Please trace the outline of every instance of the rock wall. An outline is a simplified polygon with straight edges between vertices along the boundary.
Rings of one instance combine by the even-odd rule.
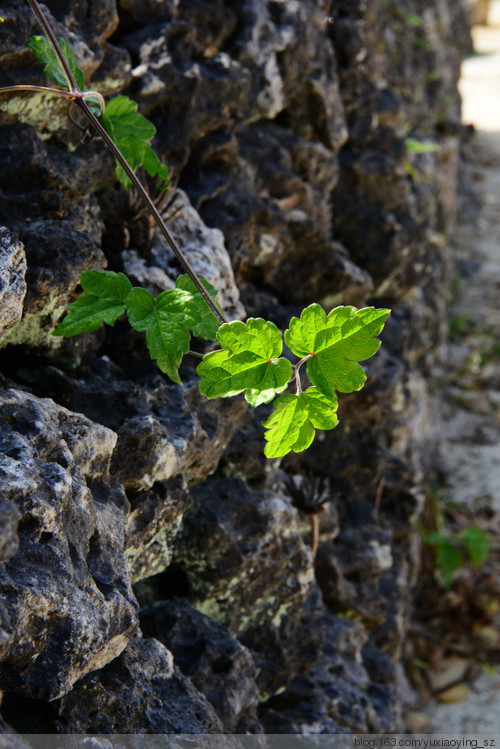
[[[453,225],[460,135],[459,64],[469,44],[465,0],[212,0],[106,0],[54,0],[47,5],[56,30],[68,38],[93,86],[104,94],[130,93],[157,128],[156,150],[169,166],[177,188],[159,204],[165,217],[182,211],[170,227],[198,270],[217,287],[232,318],[259,315],[283,327],[307,303],[390,306],[393,310],[378,355],[367,363],[368,383],[361,393],[341,398],[341,424],[302,454],[276,462],[263,459],[262,408],[256,415],[240,398],[209,403],[198,394],[192,361],[182,366],[183,387],[170,383],[148,359],[143,338],[119,321],[115,327],[65,340],[50,335],[74,294],[83,268],[119,269],[155,293],[172,285],[178,272],[169,249],[144,215],[135,197],[117,188],[112,159],[97,141],[83,147],[62,103],[51,95],[2,97],[0,138],[0,360],[0,683],[3,725],[20,732],[336,733],[400,731],[407,689],[401,654],[411,611],[411,589],[418,573],[419,545],[411,524],[422,507],[425,471],[431,466],[437,407],[431,392],[445,343],[448,234]],[[3,84],[46,82],[24,41],[39,30],[27,4],[1,1],[0,64]],[[310,553],[309,523],[295,506],[327,496],[316,561]],[[437,150],[415,148],[416,142],[437,144]]]

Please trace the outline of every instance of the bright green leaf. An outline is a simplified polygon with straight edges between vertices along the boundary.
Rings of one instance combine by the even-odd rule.
[[[337,414],[337,398],[329,399],[314,386],[299,395],[288,394],[276,399],[274,410],[269,418],[263,424],[268,430],[265,434],[266,442],[265,455],[269,458],[281,457],[292,451],[297,452],[303,451],[312,443],[316,429],[333,429],[338,423]]]
[[[156,129],[145,117],[137,112],[138,104],[125,96],[119,96],[109,100],[101,120],[107,132],[121,152],[134,172],[142,165],[151,176],[158,176],[168,187],[168,169],[161,164],[150,147],[149,142],[155,135]],[[125,188],[131,187],[131,182],[121,165],[117,161],[115,172],[118,179]]]
[[[37,59],[45,64],[44,71],[47,76],[51,78],[64,89],[69,90],[68,82],[65,74],[57,56],[49,42],[44,36],[33,36],[28,40],[26,44],[32,51]],[[85,86],[84,76],[76,61],[73,51],[66,41],[61,37],[57,37],[64,56],[79,88],[83,89]]]
[[[146,342],[152,359],[156,361],[160,369],[168,375],[170,379],[181,385],[178,371],[183,355],[188,352],[190,343],[189,322],[186,315],[192,301],[192,295],[179,289],[171,289],[163,292],[155,299],[147,290],[140,288],[134,288],[127,297],[126,302],[127,312],[129,321],[133,328],[146,334]]]
[[[409,154],[417,155],[425,153],[437,152],[442,150],[442,147],[438,144],[427,141],[428,142],[421,141],[411,138],[407,138],[405,141],[406,149]]]
[[[489,546],[487,538],[481,529],[476,526],[470,526],[461,533],[461,537],[471,563],[474,569],[478,569],[486,559],[489,552]]]
[[[281,357],[283,342],[280,332],[275,325],[260,318],[249,318],[246,324],[239,321],[224,324],[217,330],[217,340],[221,346],[221,350],[207,354],[196,370],[201,377],[200,392],[209,398],[233,396],[245,391],[245,397],[251,405],[256,406],[270,401],[276,393],[285,391],[292,374],[292,367],[289,361]]]
[[[190,314],[191,321],[189,326],[194,336],[199,336],[207,340],[216,340],[217,332],[221,324],[208,306],[205,300],[188,275],[185,274],[178,277],[176,281],[176,288],[189,292],[192,296],[192,310]],[[201,279],[202,284],[207,290],[212,298],[215,300],[217,295],[217,290],[205,279]]]
[[[327,316],[320,305],[312,304],[303,311],[300,318],[292,318],[289,329],[285,333],[285,341],[293,353],[300,357],[311,356],[307,363],[307,370],[312,383],[328,397],[333,399],[336,390],[346,393],[361,389],[366,379],[366,375],[358,362],[363,361],[373,356],[381,345],[379,340],[374,337],[380,333],[386,320],[390,313],[387,309],[366,308],[359,310],[351,306],[334,308]]]
[[[158,176],[164,183],[161,189],[166,189],[170,184],[167,166],[162,164],[152,149],[150,145],[146,145],[142,166],[148,174],[152,177]]]
[[[87,270],[83,272],[80,281],[82,287],[86,293],[77,298],[69,307],[69,312],[52,334],[56,336],[73,336],[83,332],[87,333],[97,329],[103,321],[112,327],[116,321],[125,311],[125,299],[131,290],[132,285],[127,277],[122,273],[117,273],[110,271]]]

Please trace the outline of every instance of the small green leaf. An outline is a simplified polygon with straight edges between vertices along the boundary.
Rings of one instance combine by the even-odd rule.
[[[335,397],[335,390],[346,393],[361,389],[366,379],[366,375],[358,362],[366,360],[375,354],[382,343],[375,337],[380,333],[391,310],[384,309],[366,308],[359,310],[351,306],[337,307],[327,315],[319,304],[312,304],[303,311],[300,318],[292,318],[289,329],[285,333],[285,341],[293,353],[300,357],[311,356],[307,363],[307,370],[312,384],[317,386],[322,393],[330,398]]]
[[[461,534],[462,541],[464,545],[473,568],[478,569],[488,556],[489,552],[489,546],[487,538],[481,529],[476,526],[471,526],[463,530]]]
[[[132,285],[127,277],[122,273],[117,273],[110,271],[87,270],[82,273],[80,283],[86,293],[77,298],[70,306],[68,313],[52,334],[56,336],[73,336],[83,332],[87,333],[97,329],[103,321],[112,327],[116,321],[125,311],[125,299],[131,290]]]
[[[30,48],[38,60],[45,64],[44,71],[47,76],[51,78],[64,89],[69,90],[69,85],[62,67],[57,56],[49,42],[44,36],[33,36],[25,43]],[[73,52],[70,46],[62,37],[57,37],[64,56],[79,88],[83,89],[85,85],[84,75],[77,63]]]
[[[121,152],[134,172],[142,165],[151,176],[157,176],[164,182],[165,186],[169,185],[167,168],[161,164],[152,150],[149,143],[156,133],[156,128],[142,115],[137,112],[138,104],[125,96],[119,96],[110,100],[107,104],[102,119],[103,124],[107,132]],[[132,183],[121,165],[117,161],[115,171],[118,180],[126,188],[131,187]]]
[[[411,138],[406,138],[405,142],[407,153],[417,155],[425,153],[438,152],[442,150],[442,147],[438,144],[427,141],[427,142]]]
[[[209,398],[233,396],[245,391],[245,397],[251,405],[256,406],[270,401],[276,393],[285,391],[292,374],[292,367],[289,361],[281,357],[283,342],[280,332],[275,325],[260,318],[249,318],[246,324],[239,321],[224,324],[220,326],[217,332],[217,339],[222,348],[205,356],[196,370],[201,377],[200,392]]]
[[[274,410],[263,426],[269,430],[264,434],[267,444],[265,450],[266,457],[271,458],[281,457],[292,451],[297,452],[303,451],[312,443],[316,429],[333,429],[338,423],[337,414],[337,399],[329,399],[314,386],[299,395],[288,394],[276,399]]]
[[[155,299],[147,290],[140,288],[134,288],[127,297],[126,302],[127,312],[129,321],[133,328],[146,334],[146,342],[152,359],[156,361],[159,368],[168,375],[170,379],[176,383],[181,384],[178,370],[184,354],[188,352],[190,343],[189,322],[186,318],[185,309],[192,303],[192,296],[187,292],[177,289],[171,289],[163,292]]]
[[[185,274],[178,277],[176,281],[176,288],[189,292],[192,296],[192,308],[189,313],[190,317],[190,328],[194,336],[199,336],[207,340],[216,340],[217,332],[221,324],[210,309],[199,291],[188,275]],[[212,298],[215,300],[218,292],[206,279],[201,279],[202,284],[207,290]]]
[[[436,565],[439,570],[441,576],[443,587],[448,588],[451,586],[453,573],[464,565],[464,560],[462,554],[451,539],[443,538],[442,543],[437,547],[436,556]]]
[[[152,177],[158,176],[163,183],[162,189],[165,189],[171,184],[168,175],[168,170],[167,166],[162,164],[152,149],[150,145],[146,145],[143,162],[142,165],[146,172]]]

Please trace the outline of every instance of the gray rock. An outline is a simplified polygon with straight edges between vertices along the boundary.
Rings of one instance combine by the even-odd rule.
[[[27,289],[22,320],[0,341],[0,345],[13,344],[45,349],[49,351],[63,347],[71,348],[71,344],[65,344],[62,339],[50,335],[72,299],[83,269],[105,267],[105,258],[99,245],[102,229],[98,206],[94,196],[89,193],[89,177],[73,155],[68,154],[53,146],[43,143],[26,127],[17,127],[3,129],[0,150],[0,156],[3,166],[0,176],[0,221],[17,234],[24,245],[27,265],[26,280]],[[31,191],[26,191],[25,184],[33,185]]]
[[[256,684],[256,668],[250,652],[235,639],[226,629],[195,609],[186,600],[179,599],[151,605],[140,612],[141,628],[145,636],[158,638],[172,653],[176,664],[213,706],[226,731],[239,734],[259,732],[256,710],[259,700],[259,693]]]
[[[99,672],[95,679],[87,677],[77,684],[70,694],[62,698],[58,706],[57,731],[65,733],[140,734],[148,733],[165,734],[173,733],[194,734],[223,733],[223,727],[209,703],[180,671],[175,664],[171,653],[160,643],[153,639],[132,641],[121,655]]]
[[[168,382],[147,358],[147,354],[141,352],[150,373],[138,383],[127,378],[126,374],[107,357],[94,360],[93,370],[76,379],[51,366],[26,375],[26,383],[74,411],[82,412],[89,418],[114,430],[118,435],[111,462],[111,474],[123,484],[130,497],[132,506],[127,524],[125,548],[134,581],[159,573],[169,565],[172,557],[172,546],[183,513],[191,501],[186,492],[186,485],[202,480],[215,470],[224,451],[238,427],[245,421],[248,408],[243,398],[209,401],[199,394],[197,386],[181,387]]]
[[[25,274],[26,270],[26,259],[22,242],[14,241],[6,227],[0,227],[0,307],[1,311],[0,330],[0,337],[18,323],[22,316],[24,299],[26,292]]]
[[[329,613],[316,625],[324,628],[324,639],[318,663],[304,676],[296,676],[284,692],[270,699],[262,705],[260,712],[266,733],[316,734],[365,733],[389,733],[397,729],[401,717],[395,707],[396,700],[393,688],[372,683],[361,661],[361,649],[367,636],[361,624],[346,621]]]
[[[195,486],[191,492],[192,505],[184,514],[175,547],[174,562],[187,574],[193,606],[228,628],[253,654],[258,670],[257,683],[261,694],[270,695],[285,686],[292,674],[304,670],[315,660],[322,633],[313,626],[321,608],[313,578],[312,560],[297,531],[295,513],[284,497],[272,492],[251,492],[240,479],[214,479]]]
[[[109,462],[117,438],[113,432],[57,405],[49,399],[39,399],[24,392],[9,390],[0,394],[0,412],[4,428],[0,441],[0,490],[19,511],[19,550],[0,567],[2,603],[15,636],[2,654],[0,662],[0,683],[2,687],[31,697],[52,700],[70,690],[75,681],[116,657],[126,646],[137,626],[136,605],[130,586],[130,577],[123,550],[128,504],[122,490],[109,476]]]
[[[17,530],[20,513],[15,504],[7,499],[1,492],[0,495],[0,562],[5,562],[15,555],[19,546],[19,538]]]

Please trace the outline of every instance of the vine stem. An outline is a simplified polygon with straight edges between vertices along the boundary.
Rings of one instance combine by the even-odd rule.
[[[311,526],[311,550],[313,561],[316,557],[318,547],[319,537],[319,518],[317,513],[309,515]]]
[[[101,137],[108,149],[119,163],[138,192],[146,207],[174,253],[183,270],[187,273],[217,319],[222,323],[226,323],[227,319],[203,285],[199,277],[182,251],[171,233],[153,201],[142,183],[136,175],[121,152],[98,119],[89,108],[85,101],[93,92],[86,92],[82,93],[78,87],[56,37],[37,0],[27,0],[44,31],[64,71],[75,103],[94,129]]]
[[[73,92],[78,92],[80,91],[73,74],[65,57],[62,51],[58,41],[37,0],[27,0],[29,5],[43,29],[52,48],[58,59],[68,83],[68,88]]]
[[[62,90],[49,87],[25,84],[20,84],[0,88],[0,94],[6,93],[27,92],[29,93],[44,92],[60,95],[70,101],[73,101],[80,95],[75,92]]]
[[[293,365],[293,372],[289,382],[292,382],[295,378],[296,382],[296,395],[298,396],[302,392],[301,381],[299,372],[300,368],[308,359],[312,358],[313,354],[308,354],[308,355],[299,360],[296,364]]]

